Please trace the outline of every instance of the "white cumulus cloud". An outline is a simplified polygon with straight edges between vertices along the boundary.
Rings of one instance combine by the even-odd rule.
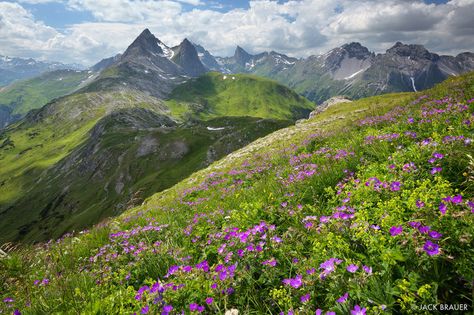
[[[1,2],[7,9],[0,8],[0,53],[24,53],[30,49],[45,57],[52,57],[69,62],[73,61],[89,64],[124,50],[146,26],[164,42],[170,45],[176,45],[185,37],[197,42],[215,54],[230,55],[236,44],[254,53],[266,50],[274,50],[296,56],[305,56],[322,52],[351,41],[359,41],[370,49],[380,52],[388,48],[397,41],[423,44],[434,52],[451,54],[474,49],[474,0],[452,0],[442,4],[428,4],[420,0],[404,1],[386,0],[290,0],[285,2],[268,0],[251,0],[247,9],[237,8],[225,11],[216,8],[215,1],[193,0],[64,0],[66,9],[74,11],[89,12],[96,20],[66,26],[66,30],[60,32],[35,19],[33,15],[18,4]],[[21,0],[31,2],[42,2],[50,0]]]

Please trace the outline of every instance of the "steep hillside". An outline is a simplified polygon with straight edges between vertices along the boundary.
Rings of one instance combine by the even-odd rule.
[[[255,139],[275,130],[289,125],[291,121],[264,120],[257,118],[218,118],[205,122],[197,122],[180,126],[168,116],[169,110],[163,102],[139,92],[130,91],[77,94],[54,101],[40,110],[31,113],[22,121],[8,129],[1,135],[0,156],[0,213],[2,217],[0,227],[3,231],[0,241],[14,240],[35,241],[58,237],[67,231],[84,228],[111,215],[116,215],[137,204],[152,193],[168,188],[193,172]]]
[[[473,157],[474,73],[445,82],[426,93],[392,94],[338,104],[295,126],[277,131],[226,157],[169,189],[148,198],[145,204],[88,230],[55,242],[14,251],[0,261],[0,292],[5,312],[20,311],[24,314],[63,313],[109,314],[116,313],[169,314],[182,313],[222,313],[235,309],[244,314],[319,314],[331,311],[340,314],[426,313],[419,306],[446,304],[473,311],[474,255],[474,162]]]
[[[19,119],[32,109],[36,109],[41,107],[53,99],[62,96],[69,94],[86,84],[95,77],[95,73],[89,71],[67,70],[56,70],[58,71],[48,72],[31,79],[16,82],[4,88],[0,89],[0,112],[4,111],[4,115],[0,114],[0,128],[2,128],[7,124]]]
[[[213,72],[187,82],[174,89],[166,103],[175,114],[182,117],[194,117],[205,119],[222,116],[248,116],[268,118],[295,120],[308,117],[309,112],[314,109],[315,105],[291,90],[273,81],[266,79],[248,75],[227,75]]]

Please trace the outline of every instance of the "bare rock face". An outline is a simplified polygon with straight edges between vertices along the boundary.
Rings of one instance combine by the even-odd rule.
[[[198,56],[198,54],[194,45],[185,38],[182,43],[178,46],[173,49],[174,53],[173,58],[172,56],[172,61],[181,67],[187,74],[195,77],[205,73],[206,69],[201,62]]]
[[[164,98],[171,92],[173,88],[189,79],[189,77],[196,77],[206,72],[207,70],[200,60],[197,51],[193,44],[186,39],[178,46],[171,48],[158,39],[146,28],[133,42],[122,55],[106,59],[102,61],[93,67],[94,68],[103,70],[96,80],[86,87],[86,91],[118,90],[135,89],[146,92],[150,95],[159,98]]]
[[[337,104],[342,103],[352,102],[352,101],[344,96],[336,96],[327,100],[320,105],[313,111],[311,112],[309,117],[310,119],[316,115],[326,110],[330,107]]]

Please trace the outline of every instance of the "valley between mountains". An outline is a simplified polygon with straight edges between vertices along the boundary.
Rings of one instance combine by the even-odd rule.
[[[419,313],[418,305],[447,303],[473,309],[474,259],[474,54],[468,52],[453,56],[440,56],[420,46],[397,43],[383,54],[374,54],[358,43],[348,43],[323,55],[297,59],[273,51],[252,55],[239,46],[232,57],[215,57],[203,47],[184,39],[178,46],[169,47],[146,29],[119,55],[107,58],[86,70],[60,68],[8,84],[0,90],[0,246],[0,314],[392,314]]]

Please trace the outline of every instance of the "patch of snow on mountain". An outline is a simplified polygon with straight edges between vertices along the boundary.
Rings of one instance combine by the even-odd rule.
[[[359,73],[366,70],[370,67],[371,63],[372,62],[368,59],[344,58],[340,63],[336,69],[334,69],[332,75],[334,79],[339,80],[344,80],[351,79]]]
[[[218,128],[212,127],[207,127],[207,130],[212,131],[216,131],[223,130],[226,128],[224,127],[216,127]]]
[[[365,70],[366,69],[362,69],[354,73],[349,76],[344,78],[346,80],[351,79],[357,75]]]
[[[167,46],[163,43],[159,41],[157,41],[157,45],[161,48],[163,52],[163,56],[169,59],[171,59],[174,55],[174,51]]]
[[[246,69],[249,70],[254,68],[255,66],[255,62],[252,58],[251,63],[247,62],[245,65]]]
[[[291,65],[295,63],[296,62],[292,62],[288,60],[281,55],[275,55],[274,58],[276,63],[278,64],[282,63],[284,64]]]

